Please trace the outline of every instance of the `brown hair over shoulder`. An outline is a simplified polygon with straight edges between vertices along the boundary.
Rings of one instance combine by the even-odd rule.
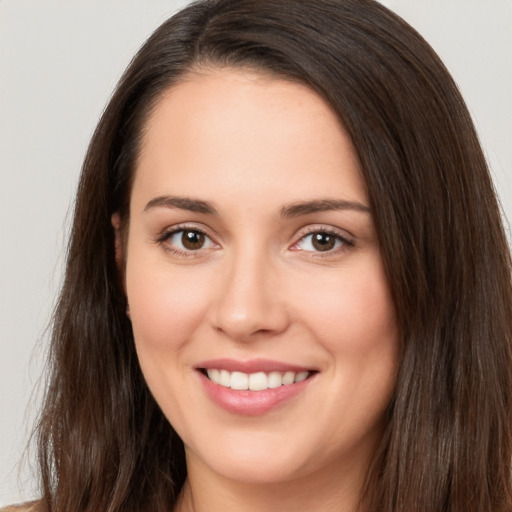
[[[196,67],[251,67],[308,85],[328,101],[350,135],[361,162],[399,324],[401,339],[401,358],[395,393],[387,413],[387,428],[369,473],[363,501],[370,512],[496,512],[512,510],[510,463],[512,456],[512,305],[511,260],[492,183],[470,116],[453,80],[433,50],[410,26],[377,2],[370,0],[203,0],[190,5],[162,25],[141,48],[123,76],[95,131],[82,169],[67,260],[65,280],[54,319],[49,361],[49,383],[38,432],[44,510],[55,512],[165,510],[174,503],[186,476],[183,445],[151,396],[139,368],[123,290],[116,267],[112,215],[115,211],[127,223],[131,183],[145,120],[162,93]]]

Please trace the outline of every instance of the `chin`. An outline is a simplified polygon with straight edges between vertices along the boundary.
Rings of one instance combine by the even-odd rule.
[[[284,431],[278,434],[271,432],[253,432],[249,430],[225,436],[219,435],[215,441],[205,446],[196,446],[187,448],[187,456],[189,467],[198,463],[208,472],[214,473],[225,479],[251,485],[268,485],[294,481],[311,476],[316,473],[321,473],[327,462],[335,454],[326,452],[322,447],[290,432]]]
[[[303,464],[282,459],[266,454],[263,456],[254,454],[253,457],[240,456],[234,455],[230,456],[228,455],[219,460],[213,461],[208,464],[209,468],[222,477],[229,480],[248,485],[265,485],[278,484],[297,479],[307,474]]]

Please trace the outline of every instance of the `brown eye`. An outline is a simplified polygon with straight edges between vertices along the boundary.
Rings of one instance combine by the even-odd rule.
[[[335,247],[336,243],[336,237],[328,233],[322,232],[313,233],[311,242],[313,247],[318,251],[327,251],[331,250]]]
[[[204,246],[205,240],[205,236],[203,233],[196,231],[191,231],[183,230],[181,238],[181,242],[184,248],[188,250],[196,250],[200,249]]]
[[[306,252],[317,253],[335,253],[343,248],[353,247],[353,243],[351,241],[336,233],[328,231],[319,230],[310,233],[302,237],[296,245],[294,246],[295,250],[299,249]]]
[[[179,229],[163,235],[160,241],[167,249],[176,254],[181,254],[185,255],[189,253],[218,248],[218,247],[208,235],[197,229]]]

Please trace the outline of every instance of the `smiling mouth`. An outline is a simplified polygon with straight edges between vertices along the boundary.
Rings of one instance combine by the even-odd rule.
[[[237,371],[232,372],[222,369],[201,368],[201,372],[212,382],[226,388],[234,390],[239,390],[260,391],[279,388],[283,386],[287,386],[304,381],[312,376],[316,372],[310,371],[305,371],[295,372],[291,371],[281,372],[277,371],[267,372],[246,373]]]

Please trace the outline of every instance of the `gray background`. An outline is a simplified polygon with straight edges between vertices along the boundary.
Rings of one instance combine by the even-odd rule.
[[[32,456],[27,456],[25,465],[18,464],[25,448],[38,401],[37,383],[42,369],[47,325],[59,286],[73,194],[85,149],[100,114],[118,78],[136,50],[154,28],[187,1],[171,0],[0,0],[0,391],[0,506],[36,496],[35,481],[31,474]],[[512,0],[382,0],[419,30],[439,53],[456,79],[474,117],[507,218],[512,219]]]

